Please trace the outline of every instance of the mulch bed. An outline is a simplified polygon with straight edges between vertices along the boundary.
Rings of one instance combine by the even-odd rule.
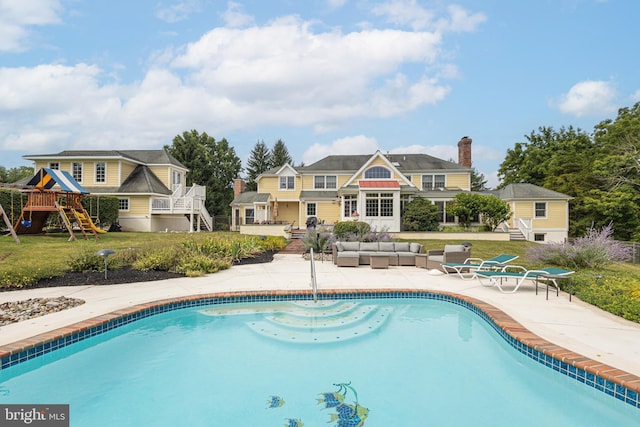
[[[116,269],[107,271],[107,278],[105,278],[105,273],[96,271],[88,272],[68,272],[62,276],[40,280],[39,282],[28,289],[67,286],[106,285],[153,281],[184,277],[184,275],[166,271],[139,271],[128,267],[126,268]],[[250,258],[245,258],[233,263],[233,265],[242,265],[271,262],[276,251],[267,251]],[[0,292],[16,290],[15,288],[0,288]]]

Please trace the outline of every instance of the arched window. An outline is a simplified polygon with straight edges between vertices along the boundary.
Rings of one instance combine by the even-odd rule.
[[[391,177],[391,172],[387,169],[383,167],[379,166],[375,166],[365,171],[365,179],[390,179]]]

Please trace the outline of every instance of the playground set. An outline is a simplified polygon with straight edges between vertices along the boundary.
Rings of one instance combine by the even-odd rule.
[[[26,205],[22,207],[20,216],[13,227],[9,227],[18,243],[16,235],[25,234],[41,234],[51,213],[58,213],[61,222],[70,234],[69,241],[77,240],[74,231],[79,231],[87,240],[89,235],[93,235],[97,239],[99,233],[106,233],[96,226],[81,202],[84,196],[90,194],[67,172],[43,167],[26,185],[34,187],[27,191],[27,200]],[[9,222],[4,214],[5,222]]]

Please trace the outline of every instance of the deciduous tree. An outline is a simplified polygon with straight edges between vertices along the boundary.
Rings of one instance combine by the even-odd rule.
[[[241,161],[226,139],[217,141],[205,133],[200,134],[195,130],[175,136],[172,146],[164,146],[166,150],[190,170],[187,176],[187,185],[195,184],[206,185],[207,202],[206,206],[211,215],[230,215],[229,205],[233,199],[232,181],[239,175],[241,168]]]

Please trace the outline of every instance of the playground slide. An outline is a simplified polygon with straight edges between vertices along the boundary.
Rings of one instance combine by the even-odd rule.
[[[91,217],[87,216],[82,213],[78,211],[75,211],[76,216],[82,221],[88,223],[89,227],[94,231],[98,233],[106,233],[106,231],[99,228],[95,226],[95,225],[91,219]]]
[[[91,225],[90,225],[93,230],[98,233],[106,233],[108,232],[95,226],[93,222],[89,219]]]

